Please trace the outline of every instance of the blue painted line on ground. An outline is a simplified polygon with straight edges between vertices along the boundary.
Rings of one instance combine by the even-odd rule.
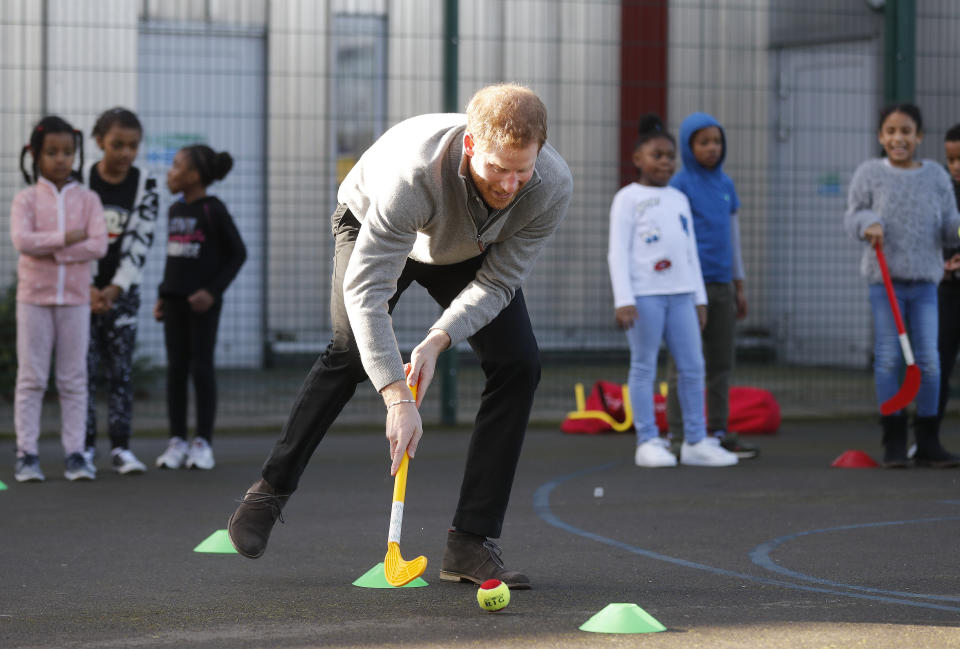
[[[560,519],[552,512],[550,504],[550,495],[559,486],[565,482],[593,473],[602,472],[620,463],[612,462],[577,471],[554,479],[539,486],[534,494],[533,501],[534,510],[543,521],[552,526],[577,536],[640,556],[718,575],[766,585],[776,586],[795,590],[843,596],[858,599],[955,612],[960,611],[960,607],[875,594],[838,590],[831,588],[801,584],[757,576],[690,561],[649,550],[578,528]],[[853,589],[857,587],[842,585],[842,587]]]
[[[858,591],[910,598],[960,602],[960,596],[951,596],[916,593],[860,586],[819,578],[786,568],[778,564],[770,557],[770,553],[780,545],[806,536],[841,531],[930,523],[936,523],[960,520],[960,516],[932,518],[855,524],[805,531],[780,537],[759,545],[750,553],[751,560],[757,565],[767,570],[795,579],[823,585],[845,588]]]

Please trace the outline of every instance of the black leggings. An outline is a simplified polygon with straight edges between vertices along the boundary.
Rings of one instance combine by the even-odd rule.
[[[214,354],[222,302],[218,299],[210,309],[203,313],[194,313],[185,297],[165,296],[163,300],[164,332],[168,366],[167,373],[167,405],[171,437],[187,438],[187,377],[191,376],[194,384],[197,422],[196,434],[209,442],[212,438],[216,410],[217,394],[214,364]]]
[[[939,316],[938,347],[940,362],[940,386],[938,410],[937,414],[940,421],[944,417],[946,406],[950,397],[950,380],[960,346],[960,281],[954,280],[947,280],[940,283],[938,290],[938,312]]]
[[[91,315],[90,343],[87,355],[89,391],[86,438],[86,447],[96,446],[97,427],[95,395],[98,387],[99,369],[103,372],[108,388],[108,429],[112,448],[128,448],[132,427],[133,396],[132,371],[137,329],[137,315],[140,305],[139,287],[134,285],[120,295],[109,312]]]

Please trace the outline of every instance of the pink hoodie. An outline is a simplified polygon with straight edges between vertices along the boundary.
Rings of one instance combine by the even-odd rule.
[[[41,177],[36,184],[20,191],[15,197],[12,205],[10,226],[13,244],[19,253],[17,301],[36,305],[80,305],[90,302],[91,261],[103,257],[107,249],[107,233],[101,202],[96,193],[71,179],[59,192],[53,183]],[[69,246],[65,246],[66,231],[86,229],[87,239]]]

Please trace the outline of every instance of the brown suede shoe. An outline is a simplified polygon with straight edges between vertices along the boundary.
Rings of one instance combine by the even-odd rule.
[[[440,572],[441,580],[457,582],[466,581],[479,585],[489,579],[499,579],[511,589],[530,589],[531,585],[528,577],[522,573],[506,570],[500,557],[501,549],[497,544],[481,536],[450,530],[448,536]]]
[[[241,556],[253,559],[259,558],[264,552],[272,529],[277,519],[283,522],[281,511],[289,497],[289,494],[278,494],[265,480],[260,479],[247,490],[238,507],[228,521],[228,535],[234,547]]]

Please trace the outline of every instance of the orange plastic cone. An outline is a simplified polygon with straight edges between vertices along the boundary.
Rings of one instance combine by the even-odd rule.
[[[877,462],[864,452],[859,450],[847,450],[838,457],[832,462],[831,466],[839,468],[873,468],[878,466]]]

